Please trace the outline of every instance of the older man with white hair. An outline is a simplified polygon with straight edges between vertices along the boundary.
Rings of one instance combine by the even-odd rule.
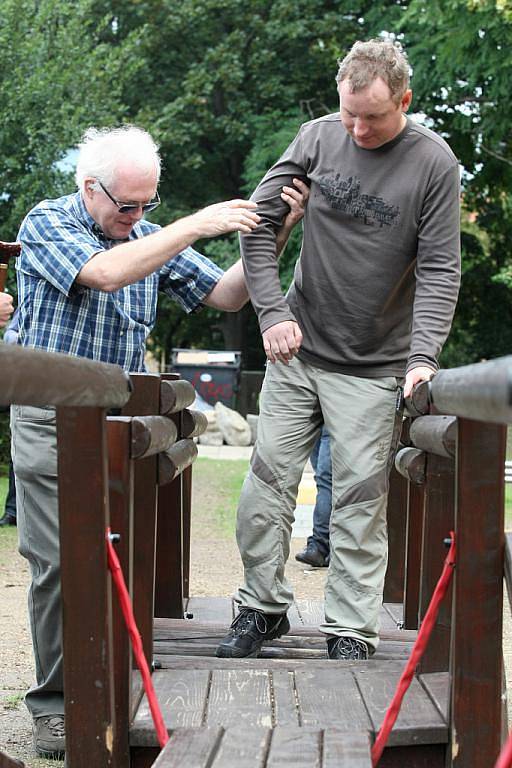
[[[158,149],[149,133],[132,126],[113,129],[88,129],[80,145],[76,173],[79,192],[58,199],[42,201],[29,212],[19,230],[22,251],[17,263],[20,315],[19,344],[121,365],[127,371],[144,371],[145,342],[155,322],[158,290],[166,293],[190,313],[205,305],[228,311],[241,309],[248,297],[240,261],[225,272],[191,247],[194,241],[236,231],[248,234],[259,222],[255,204],[241,199],[217,203],[162,228],[144,220],[144,214],[155,209],[160,203],[157,190],[161,165]],[[61,636],[61,614],[55,410],[13,405],[12,413],[13,457],[18,493],[18,522],[21,553],[29,560],[32,579],[28,598],[37,682],[26,695],[26,703],[34,721],[34,745],[38,754],[57,757],[65,748]],[[288,187],[281,193],[292,209],[278,236],[281,249],[293,225],[301,218],[306,187],[298,182],[300,192]]]

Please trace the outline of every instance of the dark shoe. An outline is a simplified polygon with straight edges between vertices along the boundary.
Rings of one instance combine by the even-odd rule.
[[[7,513],[3,513],[5,514],[0,518],[0,526],[16,526],[17,522],[16,517]]]
[[[329,659],[344,660],[367,660],[371,652],[367,643],[358,639],[350,637],[342,637],[332,636],[327,641]]]
[[[257,656],[264,642],[281,636],[289,631],[290,627],[286,614],[267,614],[248,608],[242,608],[231,625],[229,633],[221,642],[216,651],[216,657],[239,658]]]
[[[300,562],[305,563],[314,567],[328,567],[329,563],[329,555],[325,556],[314,542],[308,542],[305,548],[300,552],[295,555],[295,559]]]
[[[65,751],[65,740],[64,715],[49,715],[40,717],[34,719],[33,724],[33,740],[36,753],[40,756],[52,759],[63,759]]]

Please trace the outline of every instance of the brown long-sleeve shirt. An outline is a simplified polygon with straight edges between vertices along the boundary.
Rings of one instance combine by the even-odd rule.
[[[400,134],[384,146],[369,151],[357,146],[343,126],[338,112],[304,124],[293,142],[260,183],[252,197],[257,203],[262,221],[254,232],[241,238],[242,258],[251,299],[258,316],[262,332],[283,320],[297,320],[304,336],[299,358],[321,368],[362,376],[403,376],[405,370],[422,364],[437,368],[437,358],[451,325],[460,283],[459,178],[458,162],[446,143],[433,132],[409,120]],[[283,185],[291,185],[293,177],[300,177],[310,183],[311,192],[304,220],[303,244],[292,284],[285,299],[280,288],[275,250],[275,235],[289,209],[280,196]]]

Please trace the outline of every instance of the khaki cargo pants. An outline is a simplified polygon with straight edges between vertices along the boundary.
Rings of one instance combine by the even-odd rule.
[[[330,524],[330,562],[325,593],[325,620],[319,629],[326,634],[359,638],[374,648],[378,645],[379,617],[387,558],[386,510],[389,472],[398,440],[401,421],[401,388],[395,377],[363,378],[325,371],[294,358],[289,366],[279,363],[268,365],[260,399],[258,437],[240,498],[237,521],[237,540],[244,566],[245,583],[239,590],[241,605],[269,613],[284,613],[293,601],[292,589],[284,574],[287,559],[297,494],[303,470],[324,421],[330,436],[333,484],[333,507]]]

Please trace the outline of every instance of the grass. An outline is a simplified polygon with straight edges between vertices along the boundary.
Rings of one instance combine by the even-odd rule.
[[[204,517],[214,525],[220,535],[225,536],[234,536],[236,521],[236,511],[242,486],[248,467],[248,462],[244,460],[214,460],[206,458],[198,458],[194,465],[193,476],[193,504],[195,499],[199,502],[195,505],[196,515],[199,519]]]

